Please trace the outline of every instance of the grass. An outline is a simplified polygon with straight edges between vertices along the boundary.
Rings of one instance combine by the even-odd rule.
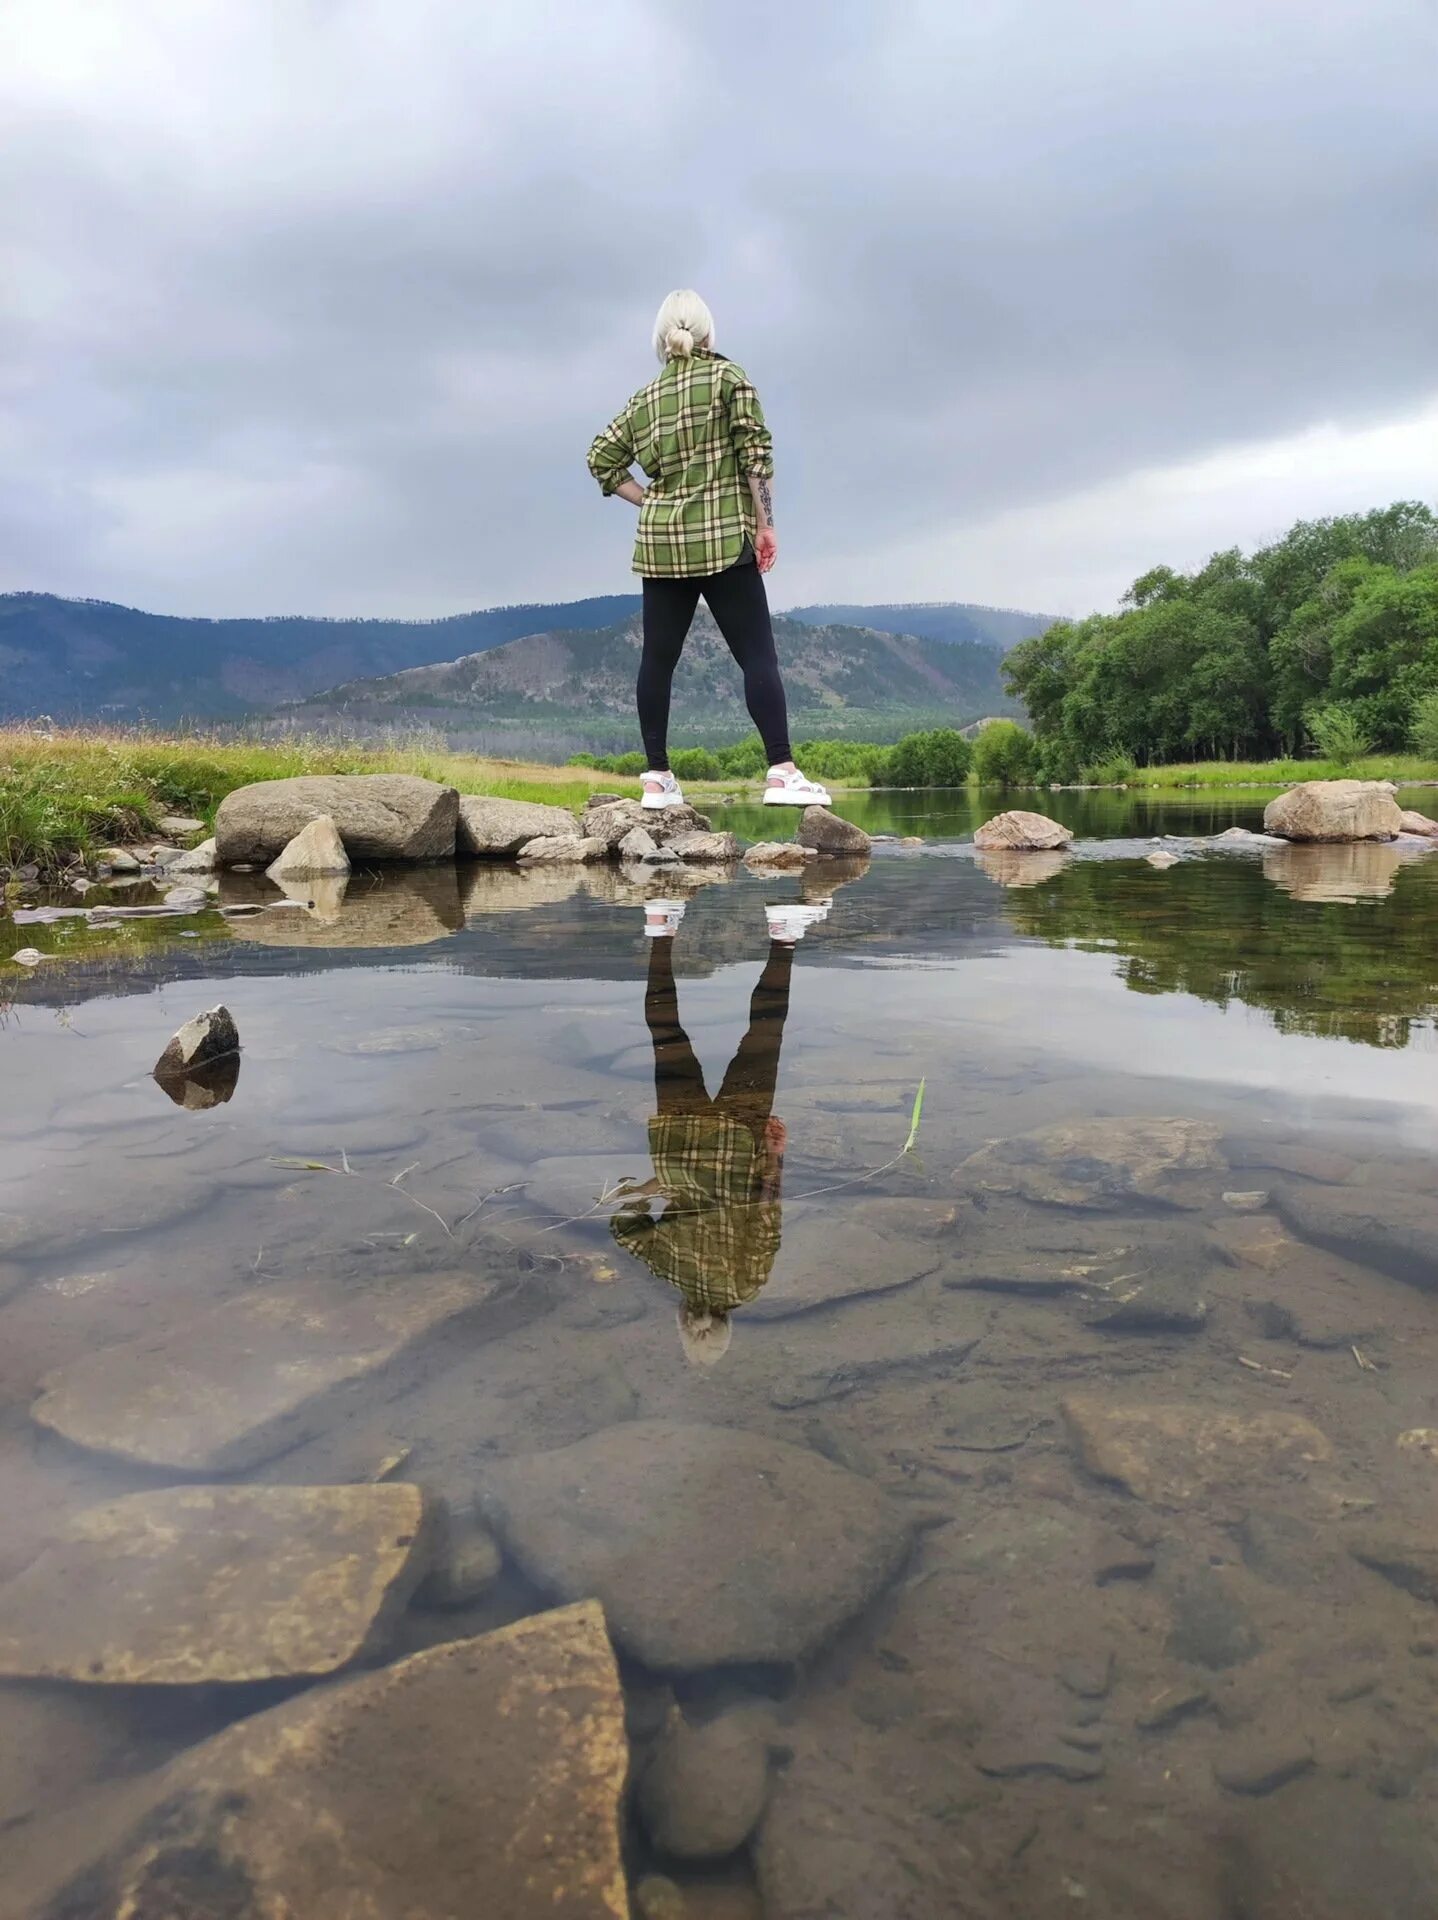
[[[54,872],[102,847],[155,834],[160,816],[179,812],[211,822],[224,795],[247,784],[309,773],[417,773],[468,793],[534,800],[577,809],[598,789],[638,794],[638,784],[581,768],[556,768],[450,752],[425,741],[381,747],[294,736],[275,741],[198,734],[174,737],[95,728],[48,730],[0,726],[0,868],[33,864]]]
[[[1374,780],[1389,779],[1400,785],[1438,780],[1438,762],[1415,755],[1375,753],[1346,765],[1318,759],[1295,759],[1260,762],[1215,762],[1176,764],[1136,768],[1127,776],[1127,784],[1134,788],[1267,786],[1284,787],[1305,781],[1351,778]]]

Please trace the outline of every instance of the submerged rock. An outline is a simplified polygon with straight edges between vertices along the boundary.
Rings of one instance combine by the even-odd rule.
[[[432,1565],[416,1596],[416,1604],[429,1609],[446,1610],[467,1607],[489,1590],[502,1570],[502,1555],[492,1533],[473,1512],[454,1514],[441,1508],[434,1518]]]
[[[138,1493],[79,1513],[26,1570],[0,1589],[0,1676],[65,1681],[98,1685],[188,1685],[331,1675],[374,1650],[424,1571],[423,1498],[417,1486],[391,1485],[183,1487]]]
[[[1406,1800],[1377,1800],[1352,1778],[1318,1774],[1289,1786],[1277,1811],[1259,1813],[1235,1835],[1231,1870],[1232,1912],[1236,1920],[1432,1920],[1438,1872],[1438,1833],[1426,1795]]]
[[[1268,804],[1263,815],[1266,832],[1295,841],[1340,842],[1370,839],[1390,840],[1402,830],[1402,815],[1388,783],[1353,779],[1302,782]]]
[[[489,1635],[444,1644],[370,1675],[315,1690],[240,1722],[153,1773],[90,1804],[82,1829],[69,1822],[32,1834],[7,1879],[7,1911],[20,1920],[199,1920],[266,1920],[286,1914],[310,1920],[417,1920],[483,1913],[490,1920],[628,1920],[618,1813],[627,1765],[622,1698],[601,1611],[591,1603],[531,1617]]]
[[[575,833],[575,818],[566,808],[533,802],[484,796],[460,795],[456,831],[456,852],[464,857],[511,858],[533,839],[569,835]]]
[[[1180,1585],[1173,1601],[1173,1624],[1166,1648],[1176,1658],[1219,1671],[1248,1661],[1259,1651],[1260,1641],[1229,1582],[1221,1571],[1204,1564],[1193,1571]]]
[[[676,1711],[654,1748],[639,1782],[638,1803],[641,1820],[658,1850],[676,1859],[720,1859],[741,1847],[762,1815],[769,1784],[769,1733],[760,1714],[739,1707],[699,1726],[691,1726]]]
[[[217,855],[222,865],[268,864],[312,821],[323,814],[332,817],[350,860],[429,860],[450,858],[454,855],[459,796],[454,789],[410,774],[304,776],[254,784],[233,791],[222,800],[216,816]]]
[[[973,845],[980,850],[1009,850],[1028,851],[1054,849],[1066,846],[1073,838],[1072,830],[1041,814],[1020,809],[1002,812],[981,825],[974,834]]]
[[[533,1581],[564,1598],[591,1594],[602,1600],[615,1638],[637,1658],[659,1671],[689,1670],[737,1662],[798,1661],[814,1651],[888,1581],[907,1547],[907,1524],[880,1489],[815,1454],[747,1431],[659,1420],[631,1420],[568,1447],[502,1462],[487,1481],[487,1507],[508,1550]]]
[[[825,807],[813,806],[804,808],[796,834],[798,842],[823,854],[866,855],[871,851],[872,843],[870,836],[857,826]]]
[[[221,1004],[187,1021],[174,1035],[162,1053],[153,1071],[156,1080],[176,1079],[228,1056],[237,1054],[240,1044],[236,1025],[228,1009]]]
[[[1165,1506],[1181,1507],[1200,1500],[1220,1501],[1234,1497],[1255,1478],[1304,1477],[1311,1466],[1331,1459],[1332,1449],[1324,1435],[1303,1416],[1275,1410],[1250,1414],[1230,1413],[1202,1403],[1121,1401],[1095,1395],[1074,1394],[1061,1404],[1083,1466],[1098,1479],[1116,1482],[1137,1497]]]
[[[1306,1241],[1332,1250],[1428,1292],[1438,1291],[1438,1198],[1401,1189],[1351,1186],[1336,1187],[1305,1183],[1282,1186],[1275,1191],[1275,1206],[1284,1223]]]
[[[1219,1129],[1190,1119],[1141,1116],[1090,1120],[1042,1128],[983,1148],[961,1164],[956,1175],[961,1184],[984,1191],[1014,1194],[1028,1201],[1084,1210],[1111,1210],[1141,1199],[1179,1208],[1201,1206],[1210,1198],[1211,1182],[1197,1177],[1224,1168],[1218,1149]]]
[[[465,1273],[415,1273],[398,1285],[321,1279],[248,1288],[197,1319],[162,1328],[135,1341],[87,1353],[45,1377],[31,1413],[36,1422],[77,1445],[140,1463],[195,1473],[240,1471],[273,1456],[313,1432],[322,1398],[329,1391],[375,1374],[413,1343],[460,1314],[478,1309],[493,1294],[496,1282]]]
[[[328,815],[319,815],[290,840],[267,870],[268,876],[277,882],[306,880],[319,877],[349,875],[351,864],[335,821]]]

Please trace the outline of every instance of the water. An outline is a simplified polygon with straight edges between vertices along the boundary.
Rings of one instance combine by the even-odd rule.
[[[629,1882],[663,1873],[703,1916],[1145,1915],[1187,1920],[1429,1914],[1434,1865],[1438,1287],[1438,857],[1383,848],[1191,853],[1167,872],[1148,866],[1149,837],[1258,824],[1246,796],[1149,802],[1096,793],[1052,797],[1092,844],[1071,861],[981,862],[949,796],[867,797],[870,831],[943,837],[797,877],[693,876],[674,946],[643,938],[644,886],[604,869],[357,875],[345,899],[253,919],[0,926],[0,941],[53,954],[29,975],[7,966],[0,1029],[0,1464],[5,1500],[0,1579],[19,1577],[86,1508],[166,1486],[413,1486],[498,1530],[504,1564],[457,1607],[405,1606],[359,1658],[389,1662],[600,1590],[616,1635],[637,1765],[674,1714],[772,1743],[762,1824],[718,1861],[677,1859],[653,1838],[663,1813],[625,1814]],[[0,1841],[40,1886],[72,1874],[119,1795],[304,1686],[283,1674],[238,1685],[14,1681],[0,1690]],[[98,1556],[61,1605],[42,1579],[0,1593],[0,1662],[26,1672],[58,1635],[111,1661],[155,1568]],[[223,1001],[244,1042],[237,1080],[173,1100],[148,1071],[182,1020]],[[418,1843],[437,1813],[407,1763],[371,1781]],[[743,1757],[703,1766],[686,1817],[730,1822]],[[792,952],[770,945],[763,909],[778,900],[821,908]],[[154,1912],[221,1912],[208,1878]],[[552,1452],[570,1447],[580,1494],[555,1494]],[[286,1556],[272,1542],[241,1573],[280,1579]],[[746,837],[773,831],[772,815],[728,809]],[[380,1367],[375,1315],[403,1328]],[[199,1385],[183,1419],[172,1403],[180,1373]],[[55,1912],[110,1912],[93,1891]],[[287,1300],[309,1317],[263,1332]],[[154,1602],[183,1616],[183,1581]]]

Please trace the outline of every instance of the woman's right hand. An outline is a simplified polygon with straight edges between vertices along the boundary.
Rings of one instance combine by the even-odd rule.
[[[772,526],[759,529],[755,537],[754,546],[757,565],[761,573],[768,573],[776,563],[778,551],[777,535]]]

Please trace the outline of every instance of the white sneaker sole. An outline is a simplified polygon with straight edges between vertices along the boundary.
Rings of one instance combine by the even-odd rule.
[[[646,810],[660,810],[685,804],[682,794],[662,794],[652,795],[645,793],[641,799],[641,807]]]
[[[774,789],[770,790],[766,789],[763,800],[763,805],[788,806],[832,806],[832,797],[828,792],[821,789],[816,793],[803,794],[787,790]]]

